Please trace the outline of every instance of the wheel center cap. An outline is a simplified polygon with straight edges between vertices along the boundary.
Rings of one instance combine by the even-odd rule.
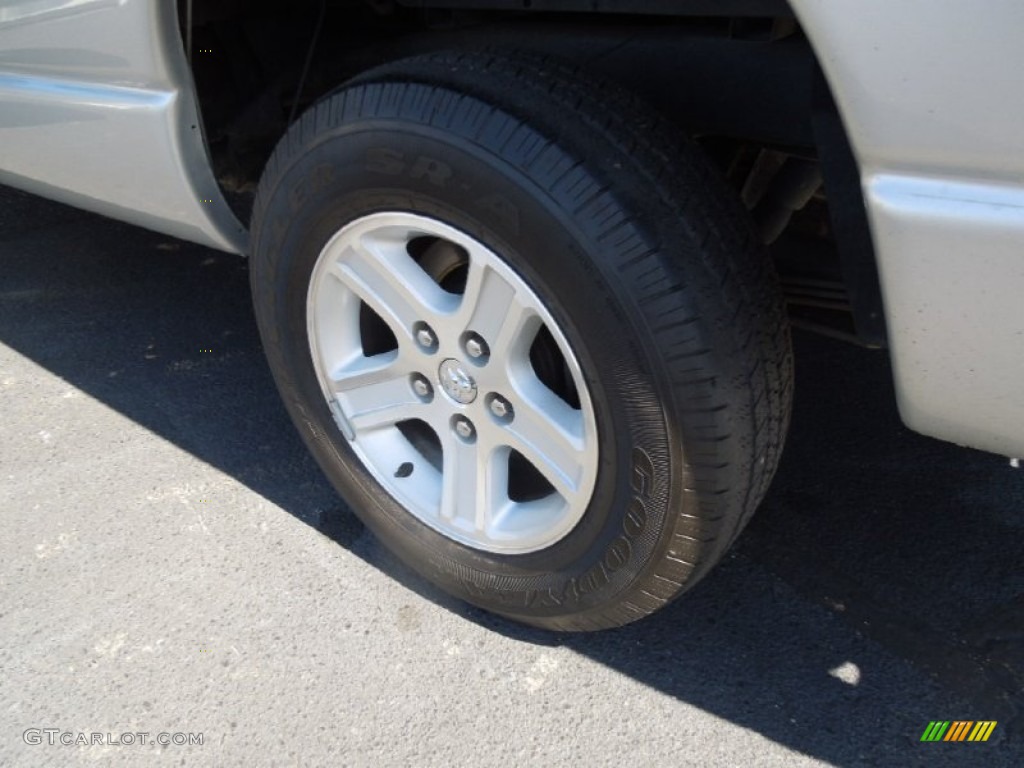
[[[476,382],[466,369],[465,365],[456,359],[449,358],[442,362],[439,369],[439,381],[442,388],[451,399],[460,404],[469,404],[475,400],[478,392]]]

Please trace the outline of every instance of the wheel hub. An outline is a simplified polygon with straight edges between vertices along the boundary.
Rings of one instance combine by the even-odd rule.
[[[464,405],[468,405],[476,399],[478,392],[476,381],[469,373],[465,365],[455,358],[450,358],[443,361],[439,368],[439,382],[443,390],[454,402]]]

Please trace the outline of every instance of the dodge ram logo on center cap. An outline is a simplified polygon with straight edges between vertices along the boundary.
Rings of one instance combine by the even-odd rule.
[[[441,363],[439,371],[439,380],[443,389],[450,398],[459,404],[468,404],[474,401],[477,395],[477,387],[475,381],[469,374],[461,362],[455,359],[446,359]]]

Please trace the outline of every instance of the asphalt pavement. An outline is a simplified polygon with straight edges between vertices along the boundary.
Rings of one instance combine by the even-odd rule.
[[[649,620],[618,630],[571,637],[526,629],[451,600],[409,573],[371,538],[322,477],[289,423],[264,362],[250,306],[245,261],[0,187],[0,765],[588,766],[1018,766],[1024,763],[1024,473],[1002,458],[911,434],[897,419],[887,354],[798,333],[798,379],[794,425],[779,475],[762,508],[725,562],[690,594]],[[920,736],[932,720],[998,721],[987,743],[921,743]]]

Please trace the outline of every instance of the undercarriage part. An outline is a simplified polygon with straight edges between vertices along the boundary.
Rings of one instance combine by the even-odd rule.
[[[803,209],[821,187],[822,181],[819,164],[814,161],[791,156],[776,150],[766,149],[761,151],[753,169],[742,191],[743,201],[751,211],[763,240],[767,244],[774,243],[786,228],[795,212]]]
[[[830,239],[788,231],[771,246],[772,257],[779,272],[790,321],[793,326],[862,346],[873,347],[881,346],[861,337],[854,323],[852,307],[835,244]]]

